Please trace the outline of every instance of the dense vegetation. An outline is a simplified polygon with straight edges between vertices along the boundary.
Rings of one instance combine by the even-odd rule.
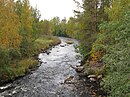
[[[2,83],[6,81],[15,79],[17,77],[25,75],[29,68],[31,68],[37,65],[38,64],[36,60],[34,58],[35,55],[38,54],[41,49],[46,49],[50,47],[52,45],[56,44],[60,42],[57,38],[48,36],[49,34],[45,34],[41,31],[43,31],[42,24],[41,24],[39,11],[35,8],[32,8],[30,5],[28,0],[17,0],[15,3],[14,0],[0,0],[0,83]]]
[[[72,17],[70,17],[70,18],[67,22],[67,19],[65,18],[61,20],[60,19],[59,17],[55,17],[50,20],[45,20],[47,19],[40,21],[42,22],[40,22],[42,27],[41,32],[45,34],[50,34],[51,36],[51,34],[55,36],[60,36],[69,37],[73,36],[75,38],[79,37],[78,36],[77,32],[76,32],[78,28],[78,24],[76,24],[76,19]]]
[[[129,46],[130,48],[130,37],[129,39],[130,33],[130,4],[130,0],[83,0],[83,5],[82,7],[84,11],[80,12],[76,11],[77,15],[77,18],[79,26],[80,26],[79,31],[81,34],[80,38],[81,42],[81,44],[80,48],[81,52],[84,56],[84,61],[86,61],[84,67],[85,67],[85,71],[83,71],[87,74],[91,74],[100,75],[100,74],[104,75],[103,81],[101,83],[104,89],[108,92],[108,96],[111,97],[129,97],[130,95],[129,86],[130,88],[130,81],[129,77],[130,71],[130,63],[129,59],[130,51]]]

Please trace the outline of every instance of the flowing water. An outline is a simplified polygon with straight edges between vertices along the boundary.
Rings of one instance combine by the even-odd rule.
[[[78,45],[78,41],[73,39],[65,38],[60,37],[62,43],[50,49],[45,53],[40,53],[38,57],[41,62],[42,62],[38,69],[34,71],[31,71],[31,74],[26,75],[26,76],[21,78],[17,80],[12,83],[8,84],[9,85],[12,87],[4,91],[0,92],[0,97],[90,97],[90,96],[80,88],[84,86],[82,84],[78,82],[79,83],[68,84],[64,83],[64,80],[69,77],[74,75],[74,79],[77,80],[78,78],[77,74],[74,69],[73,70],[70,66],[70,64],[74,66],[76,65],[80,65],[81,57],[81,55],[77,52],[75,50],[74,46]],[[66,44],[66,40],[67,41],[70,40],[74,42],[73,44]],[[77,82],[76,80],[75,82]]]

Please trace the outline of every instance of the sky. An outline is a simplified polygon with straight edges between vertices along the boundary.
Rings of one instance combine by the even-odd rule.
[[[49,20],[56,16],[60,17],[60,19],[64,19],[62,18],[66,17],[66,19],[69,19],[69,17],[74,16],[73,9],[74,11],[77,7],[76,8],[77,4],[72,0],[28,0],[30,1],[30,5],[34,7],[38,6],[37,7],[39,11],[40,9],[41,19],[47,19]]]

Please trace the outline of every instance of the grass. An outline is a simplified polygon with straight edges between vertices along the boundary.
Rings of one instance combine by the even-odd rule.
[[[52,37],[46,36],[42,37],[41,37],[35,40],[34,47],[34,54],[38,54],[40,52],[49,48],[60,43],[60,39],[57,39],[59,38],[52,36],[54,37],[50,36]]]

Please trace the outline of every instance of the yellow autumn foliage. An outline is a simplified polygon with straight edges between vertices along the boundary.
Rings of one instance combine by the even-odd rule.
[[[19,22],[18,17],[14,11],[14,2],[11,0],[10,0],[6,2],[5,0],[1,0],[0,3],[0,14],[1,12],[0,17],[0,45],[7,47],[7,48],[12,47],[18,48],[20,44],[21,40],[21,36],[19,34]]]
[[[104,51],[99,50],[94,52],[93,52],[90,57],[91,57],[90,65],[91,64],[92,65],[99,62],[103,56],[104,55]]]

